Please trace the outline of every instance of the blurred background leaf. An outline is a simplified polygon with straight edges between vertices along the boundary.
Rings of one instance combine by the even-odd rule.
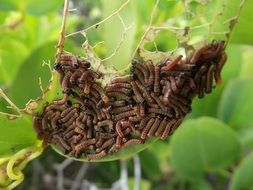
[[[230,183],[231,190],[250,189],[252,189],[253,187],[253,169],[252,171],[253,163],[253,154],[250,154],[242,160],[241,164],[235,169],[235,172],[232,177],[231,184]]]
[[[184,177],[192,179],[195,179],[203,177],[204,173],[210,171],[218,171],[222,169],[226,168],[240,156],[241,152],[241,145],[236,133],[223,123],[218,120],[212,118],[202,117],[198,119],[185,121],[172,137],[171,144],[171,162],[177,172]]]

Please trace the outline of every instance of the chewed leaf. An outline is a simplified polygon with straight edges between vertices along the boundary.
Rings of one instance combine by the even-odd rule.
[[[127,153],[130,155],[143,149],[140,144],[146,144],[149,138],[159,138],[163,141],[174,132],[181,123],[184,118],[191,110],[192,99],[197,95],[199,98],[203,98],[205,94],[212,92],[213,80],[214,77],[217,84],[221,79],[220,72],[226,60],[226,55],[223,41],[217,41],[196,50],[188,62],[181,62],[182,56],[157,64],[151,61],[144,62],[135,60],[132,63],[131,75],[127,75],[113,78],[111,82],[104,89],[98,81],[103,80],[103,75],[91,68],[91,63],[85,59],[66,53],[60,55],[59,62],[54,66],[60,77],[60,85],[64,95],[62,99],[57,100],[53,100],[44,106],[43,113],[39,113],[33,118],[38,138],[44,140],[45,144],[57,144],[63,153],[74,158],[82,158],[82,160],[100,160],[109,155],[116,154],[106,160],[120,159],[122,156],[120,152],[132,146]]]

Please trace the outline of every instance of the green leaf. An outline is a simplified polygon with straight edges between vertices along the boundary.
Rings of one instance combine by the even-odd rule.
[[[89,161],[90,162],[101,162],[117,160],[122,159],[126,159],[131,157],[147,148],[153,143],[157,140],[159,140],[156,138],[150,138],[143,144],[135,145],[131,145],[125,148],[118,151],[118,152],[111,155],[108,155],[104,157],[101,159],[97,160],[93,160]],[[88,160],[84,158],[79,158],[69,157],[68,155],[64,155],[61,151],[56,145],[52,144],[51,147],[58,153],[67,158],[70,158],[79,161],[86,161],[88,162]]]
[[[232,177],[230,185],[230,190],[252,190],[253,188],[253,169],[252,171],[253,165],[253,153],[252,153],[245,158],[244,158],[240,164],[236,169]]]
[[[211,118],[203,117],[198,119],[192,120],[188,120],[182,124],[172,137],[171,144],[171,158],[172,164],[178,174],[184,177],[192,179],[193,178],[198,178],[203,176],[204,172],[209,171],[216,171],[224,168],[228,166],[240,155],[241,151],[241,145],[237,136],[230,128],[223,123],[218,120]]]
[[[252,10],[253,6],[253,1],[249,0],[245,0],[245,2],[237,24],[232,34],[231,39],[230,41],[233,43],[244,44],[248,44],[252,45],[253,43],[252,32],[253,34],[253,28],[251,27],[250,27],[253,21],[253,14]]]
[[[220,102],[218,115],[220,119],[232,126],[237,128],[242,127],[248,127],[253,126],[253,119],[252,115],[253,101],[252,96],[253,98],[253,90],[252,86],[253,82],[253,78],[248,78],[246,79],[235,79],[230,82],[227,86],[222,96],[221,102]]]
[[[0,157],[2,157],[10,155],[15,153],[22,149],[36,144],[37,140],[37,139],[36,135],[32,126],[32,116],[30,116],[26,115],[21,118],[20,118],[13,120],[9,120],[6,116],[0,115],[0,132],[1,130],[0,137]]]
[[[30,0],[27,4],[25,9],[27,13],[37,16],[42,16],[40,15],[46,14],[50,12],[54,11],[58,9],[62,6],[63,2],[62,0],[54,0],[45,2],[44,0]]]
[[[131,57],[133,43],[135,34],[135,26],[133,23],[135,19],[133,13],[132,7],[130,2],[120,13],[120,17],[122,18],[122,22],[118,16],[113,17],[109,20],[102,26],[102,30],[99,32],[102,32],[102,38],[104,42],[106,50],[106,53],[105,57],[109,57],[113,54],[115,55],[105,62],[105,65],[113,65],[117,69],[124,69],[130,61]],[[102,0],[103,6],[103,10],[104,18],[111,14],[119,8],[125,1],[121,0],[116,1],[113,3],[107,0]],[[126,32],[124,28],[124,24],[126,28],[127,27],[131,26]],[[110,3],[110,6],[107,5]]]

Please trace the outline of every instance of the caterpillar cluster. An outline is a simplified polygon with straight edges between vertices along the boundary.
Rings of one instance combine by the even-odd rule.
[[[64,94],[63,98],[46,105],[42,113],[34,116],[34,127],[39,137],[46,144],[51,143],[55,143],[62,149],[63,153],[76,157],[83,157],[89,160],[94,159],[99,159],[130,145],[144,143],[148,137],[157,137],[163,140],[173,133],[180,124],[187,113],[191,112],[191,107],[192,99],[196,96],[203,98],[205,93],[210,93],[214,85],[213,77],[218,85],[221,81],[221,70],[226,60],[226,54],[224,51],[224,41],[218,41],[207,45],[194,52],[191,57],[183,61],[181,55],[172,60],[167,60],[161,63],[154,64],[150,61],[144,62],[136,60],[132,60],[132,67],[129,75],[116,77],[103,89],[98,81],[103,77],[102,74],[94,71],[90,68],[90,63],[71,54],[62,54],[59,62],[54,66],[60,76],[60,83]]]

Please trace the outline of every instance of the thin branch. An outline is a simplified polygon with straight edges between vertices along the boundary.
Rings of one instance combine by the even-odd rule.
[[[63,18],[61,28],[59,40],[57,46],[56,60],[58,63],[60,59],[60,55],[62,54],[64,46],[65,34],[66,23],[67,19],[68,11],[69,4],[69,0],[65,0],[63,14]]]
[[[120,41],[116,47],[111,55],[103,59],[101,59],[101,62],[104,62],[110,59],[119,52],[119,50],[121,47],[126,37],[126,35],[129,29],[130,30],[132,28],[133,24],[128,27],[127,28],[122,18],[119,13],[117,14],[120,21],[123,26],[124,32],[122,33],[122,37]]]
[[[9,104],[13,110],[17,111],[19,115],[21,115],[21,111],[20,110],[7,96],[1,88],[0,89],[0,97],[3,97]]]

